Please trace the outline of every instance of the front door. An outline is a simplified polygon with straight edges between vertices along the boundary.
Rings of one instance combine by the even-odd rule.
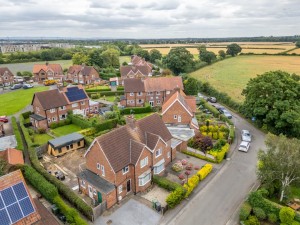
[[[181,117],[182,116],[178,115],[178,122],[181,122]]]
[[[88,184],[89,196],[91,198],[93,198],[93,188],[89,185]]]
[[[154,101],[149,101],[150,106],[153,107],[154,105]]]
[[[127,183],[127,192],[130,192],[131,190],[131,180],[128,180]]]
[[[98,202],[99,204],[102,203],[102,196],[100,192],[98,192]]]

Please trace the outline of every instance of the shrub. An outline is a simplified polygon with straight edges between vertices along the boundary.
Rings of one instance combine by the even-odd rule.
[[[218,132],[213,132],[212,134],[212,138],[215,140],[219,139],[218,138]]]
[[[28,119],[29,117],[32,113],[31,111],[28,111],[21,114],[22,115],[24,119]]]
[[[230,126],[229,132],[229,136],[232,142],[234,140],[235,136],[235,131],[234,126]]]
[[[246,220],[244,224],[247,225],[260,225],[260,223],[258,219],[256,218],[258,217],[253,216],[249,216],[249,219],[247,221]]]
[[[16,149],[20,150],[24,150],[23,142],[21,136],[20,132],[18,128],[17,122],[16,121],[16,117],[13,116],[11,119],[12,126],[14,134],[16,138],[17,144]]]
[[[179,174],[178,177],[181,181],[182,180],[185,178],[185,175],[183,174]]]
[[[195,157],[201,159],[211,162],[215,163],[214,162],[216,161],[206,156],[193,152],[188,151],[186,150],[182,150],[181,153]]]
[[[266,219],[266,214],[263,209],[259,208],[260,207],[255,207],[254,209],[253,207],[253,212],[256,217],[260,220],[262,220]]]
[[[292,225],[300,225],[300,222],[294,220],[291,224]]]
[[[199,130],[200,130],[201,133],[204,132],[208,131],[207,130],[207,126],[203,125],[205,126],[201,126]]]
[[[90,95],[91,99],[98,99],[100,97],[99,94],[92,94]]]
[[[70,115],[69,113],[68,117],[71,121],[74,124],[82,128],[83,129],[84,129],[92,127],[92,123],[87,120],[85,120],[82,116],[76,115]]]
[[[105,122],[98,124],[94,125],[94,126],[96,130],[96,132],[102,131],[114,128],[117,126],[118,119],[109,119],[111,120],[106,120]]]
[[[243,221],[247,220],[247,219],[249,216],[251,212],[252,208],[250,204],[246,202],[244,202],[240,210],[239,217],[241,221]]]
[[[268,215],[268,221],[272,223],[276,223],[278,219],[276,215],[277,214],[271,213],[269,214]]]
[[[169,191],[173,191],[177,188],[183,188],[178,183],[174,182],[173,182],[163,177],[156,175],[154,175],[153,178],[153,182],[157,184],[158,186],[163,188]]]
[[[167,196],[166,201],[169,207],[172,208],[173,208],[181,202],[184,198],[186,191],[185,189],[180,186],[180,187],[177,188]]]
[[[150,105],[145,107],[129,108],[125,108],[121,110],[120,111],[122,115],[127,115],[132,113],[134,114],[138,114],[152,112],[151,106]]]
[[[289,207],[283,207],[280,209],[279,216],[281,223],[291,224],[293,222],[295,215],[295,211]]]
[[[218,138],[220,139],[224,139],[224,135],[225,137],[224,132],[218,132]]]
[[[220,151],[210,151],[208,152],[216,158],[216,162],[218,163],[222,162],[222,159],[223,161],[225,155],[228,151],[230,146],[227,142],[221,149]]]
[[[185,166],[186,170],[192,170],[193,168],[193,164],[192,163],[188,163],[186,167]]]
[[[183,166],[181,162],[179,161],[175,163],[172,165],[172,168],[175,172],[179,172],[183,170]]]
[[[38,133],[41,134],[45,134],[46,133],[46,129],[44,128],[38,128]]]
[[[213,166],[210,164],[205,164],[197,173],[198,176],[200,181],[202,181],[212,170]]]
[[[182,159],[181,161],[182,165],[185,165],[189,162],[185,159]]]

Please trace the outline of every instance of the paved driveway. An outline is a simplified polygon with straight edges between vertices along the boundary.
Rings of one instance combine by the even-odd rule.
[[[108,224],[115,225],[156,225],[160,219],[161,215],[145,205],[133,199],[128,200],[125,204],[110,215],[108,216],[102,216],[97,219],[93,224],[98,225],[104,225]],[[113,222],[109,223],[106,222],[110,220]]]
[[[234,115],[233,121],[235,122],[237,138],[233,144],[234,150],[229,154],[230,160],[225,162],[224,166],[216,175],[186,206],[181,209],[169,211],[162,220],[160,224],[177,225],[181,224],[188,225],[200,224],[207,225],[229,225],[238,224],[238,210],[241,204],[248,194],[251,189],[256,183],[256,175],[257,153],[259,149],[265,147],[264,141],[265,135],[239,116]],[[241,140],[240,133],[242,129],[249,129],[253,136],[253,140],[249,152],[245,153],[237,151],[237,146]]]

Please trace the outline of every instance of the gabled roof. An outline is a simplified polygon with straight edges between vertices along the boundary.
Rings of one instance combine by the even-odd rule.
[[[165,77],[151,78],[147,79],[144,81],[145,89],[146,92],[163,91],[168,90],[170,91],[177,87],[183,90],[184,89],[182,81],[182,78],[179,76],[173,77]]]
[[[158,114],[153,114],[149,116],[137,121],[133,121],[133,124],[128,124],[122,127],[116,129],[108,133],[96,138],[101,148],[106,156],[114,171],[117,172],[123,168],[131,163],[134,164],[136,163],[143,149],[153,150],[159,138],[160,138],[165,142],[169,141],[172,137],[169,131]],[[87,151],[85,155],[89,153]]]
[[[79,86],[70,86],[72,87],[68,87],[64,88],[64,92],[63,92],[66,98],[70,103],[73,102],[80,101],[84,100],[89,99],[89,98],[85,91],[81,86],[79,89]]]
[[[145,90],[144,85],[144,81],[140,80],[142,79],[136,78],[126,78],[128,79],[124,79],[124,92],[144,92]]]
[[[68,72],[70,74],[79,74],[81,72],[82,75],[84,76],[88,76],[93,73],[99,75],[98,73],[93,66],[88,66],[78,65],[74,65],[69,67]]]
[[[145,65],[152,70],[153,65],[145,60],[145,59],[141,57],[136,55],[132,55],[131,57],[131,61],[132,65],[137,65],[135,66],[140,65]]]
[[[37,98],[42,106],[44,110],[46,110],[59,107],[62,106],[66,106],[68,103],[64,95],[57,89],[53,89],[55,90],[49,90],[35,93],[33,97],[32,103],[33,105],[34,98]]]
[[[42,70],[44,70],[46,73],[48,70],[52,70],[55,73],[62,76],[63,72],[62,68],[60,64],[49,64],[45,63],[47,64],[35,64],[33,67],[33,72],[34,74],[38,73]]]
[[[0,76],[2,76],[6,73],[10,76],[14,76],[12,72],[6,67],[0,67]]]
[[[121,66],[120,69],[121,77],[127,77],[125,76],[132,74],[130,75],[134,75],[140,73],[145,76],[148,76],[152,69],[148,66],[145,63],[144,65],[140,65],[126,66]]]
[[[22,151],[13,148],[9,148],[5,150],[0,152],[0,157],[7,161],[8,164],[13,165],[20,164],[24,164],[23,153]]]

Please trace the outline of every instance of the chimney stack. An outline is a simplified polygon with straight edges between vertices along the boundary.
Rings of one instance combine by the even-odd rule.
[[[136,127],[136,120],[135,120],[133,115],[129,115],[125,117],[126,124],[130,126],[130,128],[134,130]]]

